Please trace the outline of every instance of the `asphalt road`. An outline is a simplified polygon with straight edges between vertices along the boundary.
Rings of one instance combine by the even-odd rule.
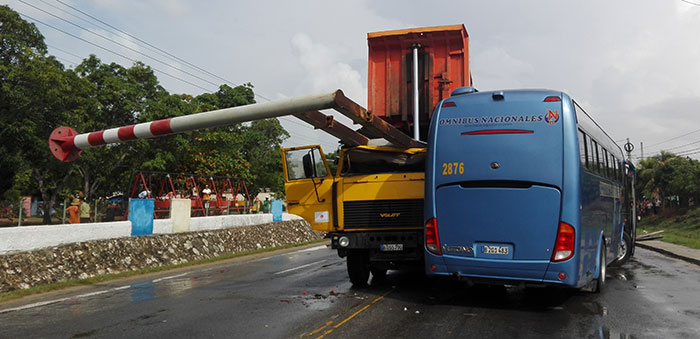
[[[59,338],[122,338],[151,337],[182,338],[205,337],[250,338],[256,337],[275,338],[391,338],[416,337],[447,338],[452,337],[511,338],[700,338],[700,267],[639,248],[633,260],[622,267],[609,269],[607,290],[600,294],[542,288],[530,289],[511,287],[468,286],[448,280],[426,280],[419,273],[390,271],[385,280],[360,289],[351,287],[345,269],[345,261],[325,246],[275,252],[137,278],[55,292],[0,304],[0,338],[54,337]]]

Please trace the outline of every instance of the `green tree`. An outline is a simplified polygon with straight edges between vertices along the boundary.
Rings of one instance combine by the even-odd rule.
[[[0,181],[0,195],[6,200],[17,201],[18,196],[39,193],[45,201],[47,224],[50,206],[74,190],[81,189],[90,197],[107,195],[113,191],[127,191],[132,171],[144,170],[192,173],[246,180],[253,194],[264,188],[282,193],[281,164],[278,149],[288,134],[275,119],[264,120],[146,140],[139,140],[85,150],[80,158],[70,164],[57,161],[50,153],[46,144],[50,133],[58,126],[70,126],[82,133],[254,103],[253,87],[250,83],[234,87],[223,85],[215,93],[205,93],[195,97],[187,94],[172,95],[160,86],[151,68],[137,61],[129,68],[114,63],[104,64],[94,55],[89,56],[73,70],[67,70],[47,52],[43,37],[35,26],[26,22],[7,6],[0,6],[0,135],[4,142],[0,146],[0,175],[10,180]]]
[[[682,207],[688,207],[691,197],[696,203],[700,201],[700,162],[686,157],[681,157],[669,152],[662,152],[660,155],[646,159],[640,162],[638,168],[638,178],[637,189],[641,195],[651,199],[651,197],[657,195],[663,202],[669,197],[678,197],[680,203]]]
[[[0,78],[2,84],[0,88],[0,134],[4,141],[0,146],[0,154],[3,155],[0,165],[10,182],[3,187],[3,199],[16,201],[17,197],[37,190],[45,202],[45,222],[50,223],[49,210],[62,192],[74,182],[73,169],[71,165],[58,162],[50,153],[46,143],[52,130],[68,122],[75,122],[87,113],[89,103],[84,99],[89,88],[73,71],[63,69],[62,65],[52,57],[47,55],[43,37],[35,26],[26,22],[7,6],[0,6]]]

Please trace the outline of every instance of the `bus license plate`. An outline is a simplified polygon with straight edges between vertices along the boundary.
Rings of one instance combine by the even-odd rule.
[[[402,251],[403,249],[403,244],[381,244],[380,247],[380,251]]]
[[[509,247],[507,246],[499,246],[487,245],[483,245],[482,248],[482,253],[486,254],[507,255],[509,254]]]

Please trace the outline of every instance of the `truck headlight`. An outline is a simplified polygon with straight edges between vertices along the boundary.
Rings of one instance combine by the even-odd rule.
[[[341,236],[338,241],[338,244],[342,247],[347,247],[350,243],[350,239],[346,236]]]

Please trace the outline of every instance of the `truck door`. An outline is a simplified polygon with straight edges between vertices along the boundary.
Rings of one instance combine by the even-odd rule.
[[[286,196],[289,213],[298,215],[305,219],[312,226],[315,231],[331,231],[333,227],[332,192],[333,178],[320,145],[287,148],[281,150],[284,174]]]

